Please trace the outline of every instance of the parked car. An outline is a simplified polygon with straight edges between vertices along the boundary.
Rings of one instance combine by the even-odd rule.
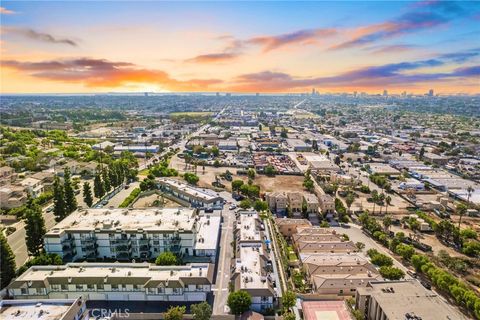
[[[237,208],[237,205],[236,204],[232,204],[229,208],[229,210],[233,210]]]

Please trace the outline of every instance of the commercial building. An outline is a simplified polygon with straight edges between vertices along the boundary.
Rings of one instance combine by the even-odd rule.
[[[406,179],[406,181],[400,183],[399,186],[400,189],[405,190],[411,189],[412,190],[420,191],[425,189],[424,183],[421,182],[415,179],[409,178],[410,179]]]
[[[55,266],[33,266],[16,279],[7,287],[9,295],[15,299],[69,299],[81,297],[87,300],[122,301],[205,301],[211,289],[213,279],[214,265],[207,263],[198,263],[181,266],[157,266],[146,263],[70,263],[65,265]]]
[[[185,257],[194,256],[205,257],[205,260],[214,261],[218,244],[220,225],[220,217],[199,216],[194,208],[167,208],[157,209],[82,209],[75,211],[51,229],[44,237],[45,249],[48,253],[57,253],[66,261],[74,261],[80,259],[94,260],[101,259],[114,259],[126,261],[133,259],[147,260],[153,258],[166,251],[170,251]]]
[[[235,247],[235,259],[232,260],[232,273],[231,280],[235,291],[240,290],[248,292],[252,297],[252,310],[263,312],[274,307],[275,299],[275,292],[273,284],[273,267],[269,245],[265,241],[264,228],[263,223],[259,218],[258,213],[254,211],[239,211],[234,231]]]
[[[152,146],[144,145],[129,145],[125,146],[121,145],[117,145],[113,148],[115,152],[121,152],[128,151],[134,153],[147,153],[147,152],[152,153],[156,153],[160,150],[158,145],[150,145]]]
[[[439,319],[464,320],[468,319],[456,309],[450,305],[436,293],[423,287],[416,279],[411,281],[370,282],[366,287],[359,287],[356,293],[356,307],[361,313],[365,315],[365,319],[370,320],[416,319],[417,320]]]
[[[364,258],[356,254],[338,254],[324,253],[322,254],[302,254],[302,260],[303,268],[310,279],[313,286],[314,291],[319,294],[330,295],[355,295],[357,287],[365,287],[371,280],[382,280],[375,267]]]
[[[444,165],[448,163],[449,159],[449,157],[439,155],[432,153],[431,153],[428,152],[423,155],[423,160],[424,160],[430,163],[438,165]]]
[[[172,195],[182,200],[186,201],[190,203],[192,207],[205,207],[203,208],[219,207],[223,205],[223,198],[218,195],[219,194],[213,191],[213,190],[196,187],[182,182],[174,179],[166,178],[157,178],[156,182],[159,189]]]
[[[304,140],[298,139],[287,139],[287,142],[289,146],[294,150],[292,151],[301,152],[308,152],[312,150],[311,145],[308,144],[303,141]]]
[[[29,320],[33,319],[40,320],[86,320],[89,318],[86,309],[85,299],[80,298],[74,299],[43,299],[9,300],[0,300],[0,319],[5,320]]]
[[[227,151],[233,151],[238,150],[238,148],[237,141],[233,139],[228,139],[230,140],[221,140],[218,144],[219,151],[220,150]]]

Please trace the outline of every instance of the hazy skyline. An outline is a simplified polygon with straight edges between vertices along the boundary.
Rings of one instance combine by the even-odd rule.
[[[382,91],[425,93],[432,87],[436,93],[480,93],[480,3],[467,1],[377,2],[199,2],[48,2],[3,1],[1,9],[1,93],[38,93],[134,91],[168,92],[173,91],[287,92],[305,92],[315,88],[321,92],[365,91],[378,93]]]

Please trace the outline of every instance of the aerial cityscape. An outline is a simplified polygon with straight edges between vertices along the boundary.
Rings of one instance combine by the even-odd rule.
[[[0,11],[0,320],[156,320],[207,319],[294,320],[447,320],[480,319],[480,36],[480,1],[427,1],[211,2],[157,1],[2,1]]]

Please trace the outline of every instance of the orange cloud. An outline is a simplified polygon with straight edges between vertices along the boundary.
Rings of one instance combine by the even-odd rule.
[[[173,78],[167,73],[163,71],[140,68],[133,64],[125,62],[113,62],[103,59],[78,58],[74,59],[55,61],[27,62],[22,62],[14,60],[5,60],[1,62],[2,67],[24,72],[31,76],[48,80],[72,83],[80,83],[87,87],[120,87],[124,85],[135,83],[144,83],[157,84],[168,90],[177,91],[203,90],[209,86],[221,83],[223,81],[216,79],[194,79],[182,81]]]

